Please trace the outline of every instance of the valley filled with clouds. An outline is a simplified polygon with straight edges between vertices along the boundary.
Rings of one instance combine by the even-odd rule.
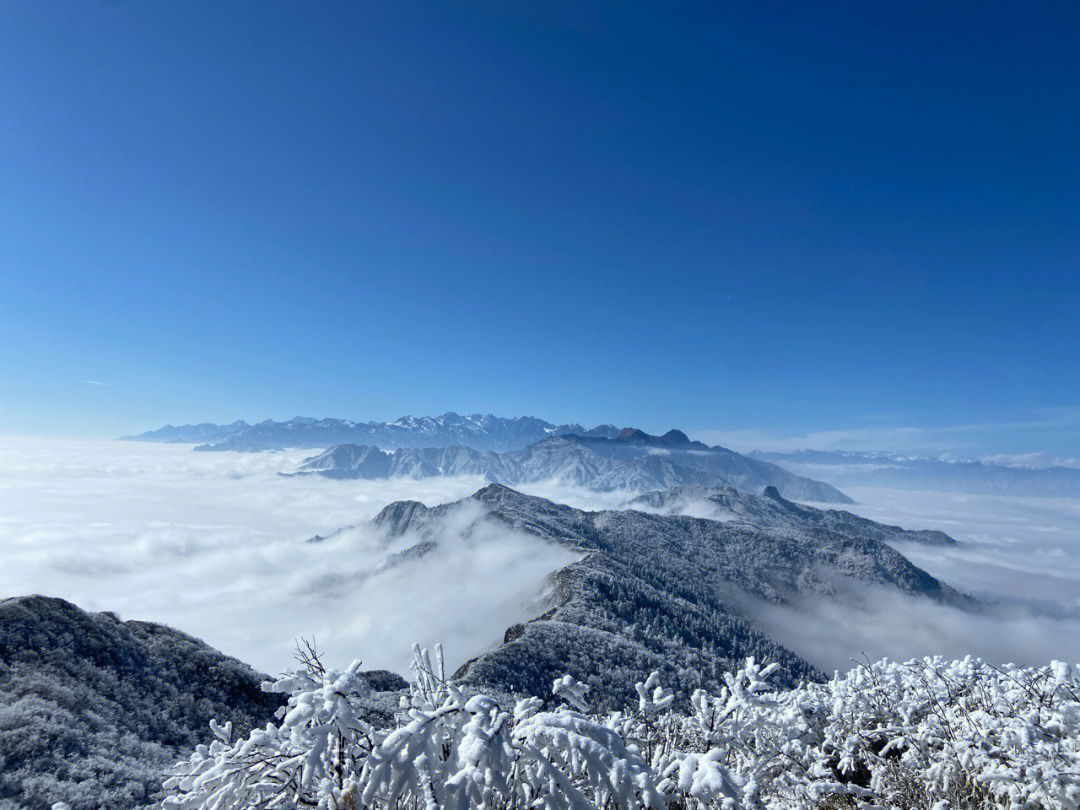
[[[434,556],[377,571],[381,563],[408,542],[386,543],[379,533],[362,526],[311,544],[307,539],[366,522],[391,501],[414,498],[430,505],[456,500],[484,486],[478,478],[443,478],[418,481],[345,482],[281,477],[310,452],[198,454],[186,446],[93,441],[4,439],[0,449],[0,594],[4,597],[37,593],[65,598],[87,610],[114,611],[123,618],[162,622],[198,637],[264,671],[276,672],[291,665],[294,639],[315,638],[333,663],[341,666],[359,655],[368,666],[404,670],[409,658],[409,641],[445,643],[451,665],[463,662],[467,654],[500,643],[506,627],[533,615],[547,573],[572,561],[571,553],[524,533],[445,538]]]
[[[941,580],[987,603],[977,614],[872,587],[847,585],[828,600],[798,595],[786,607],[743,599],[738,602],[769,634],[827,671],[849,669],[853,659],[888,657],[895,660],[939,654],[959,658],[969,654],[996,663],[1031,664],[1072,655],[1080,648],[1080,504],[1072,499],[959,494],[866,487],[844,489],[856,502],[843,508],[861,516],[910,529],[939,529],[959,541],[950,547],[898,542],[895,547],[912,561]]]
[[[417,500],[431,506],[464,498],[486,484],[477,476],[347,481],[277,475],[292,470],[313,451],[192,453],[189,446],[105,441],[4,439],[0,444],[0,596],[39,593],[67,598],[86,609],[115,611],[124,618],[162,621],[269,672],[289,667],[294,639],[313,636],[336,663],[360,655],[368,666],[405,670],[409,641],[444,642],[451,666],[500,643],[506,627],[540,613],[547,574],[577,559],[570,550],[510,529],[443,533],[436,551],[421,558],[398,557],[416,538],[390,538],[366,524],[383,507],[396,500]],[[910,529],[942,529],[960,541],[954,547],[899,543],[899,551],[940,579],[991,604],[978,616],[917,598],[849,585],[827,600],[795,594],[787,606],[726,595],[768,633],[821,668],[842,668],[860,653],[894,658],[934,653],[981,655],[1000,662],[1036,663],[1080,646],[1080,504],[1064,499],[956,495],[866,488],[848,491],[858,503],[844,508],[866,517]],[[619,509],[629,493],[599,493],[551,480],[524,488],[531,494],[586,509]],[[705,508],[688,504],[684,514],[717,517]],[[461,526],[476,524],[463,514]]]

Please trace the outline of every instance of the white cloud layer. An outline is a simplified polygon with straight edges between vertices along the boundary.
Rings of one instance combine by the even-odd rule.
[[[765,630],[800,654],[827,670],[848,668],[852,658],[860,654],[897,659],[936,654],[951,656],[975,655],[999,663],[1038,664],[1055,658],[1080,662],[1080,503],[1067,499],[973,495],[870,488],[846,488],[857,503],[843,508],[874,520],[914,529],[941,529],[957,539],[957,546],[937,547],[904,542],[896,547],[909,559],[942,580],[991,604],[985,612],[974,614],[880,588],[847,587],[836,600],[798,599],[789,608],[746,601],[742,606]]]
[[[368,666],[404,670],[410,642],[444,642],[452,666],[500,642],[506,627],[537,614],[546,574],[574,559],[568,551],[506,528],[445,535],[435,554],[388,568],[384,561],[412,540],[392,541],[363,526],[332,535],[341,526],[359,526],[389,502],[409,498],[433,505],[461,499],[485,484],[477,478],[339,482],[318,477],[281,477],[312,451],[249,454],[193,452],[186,446],[99,441],[2,439],[0,453],[0,597],[37,593],[64,597],[89,610],[116,610],[122,617],[165,622],[269,672],[289,666],[294,638],[314,636],[336,664],[360,655]],[[1080,661],[1080,503],[1059,499],[957,495],[867,488],[847,491],[860,502],[845,509],[909,528],[942,528],[961,542],[951,549],[908,544],[900,550],[919,565],[953,585],[997,605],[981,617],[878,589],[848,588],[838,601],[804,600],[789,608],[744,601],[741,607],[779,640],[824,668],[844,667],[858,653],[897,658],[920,654],[979,654],[998,661],[1041,662],[1054,657]],[[595,493],[555,481],[532,485],[525,491],[585,509],[618,508],[628,493]],[[330,538],[316,545],[303,542],[317,533]],[[683,512],[714,518],[689,504]]]
[[[63,597],[88,610],[115,610],[125,619],[163,621],[271,673],[289,665],[294,639],[314,636],[336,664],[362,656],[366,666],[404,670],[411,642],[443,641],[452,666],[501,641],[506,627],[534,615],[547,573],[572,561],[570,552],[525,534],[502,529],[443,537],[436,553],[365,577],[409,540],[387,543],[381,535],[364,527],[343,532],[320,544],[305,543],[307,538],[366,521],[390,501],[413,498],[430,505],[456,500],[484,486],[478,478],[378,482],[334,481],[318,477],[281,477],[312,451],[250,454],[193,452],[188,446],[97,441],[19,439],[0,440],[0,597],[37,593]]]

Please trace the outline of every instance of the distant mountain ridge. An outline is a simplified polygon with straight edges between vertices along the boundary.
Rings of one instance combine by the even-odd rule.
[[[339,444],[368,444],[385,448],[466,446],[477,450],[502,452],[519,449],[548,437],[571,434],[612,438],[619,431],[612,425],[601,425],[589,430],[576,423],[557,425],[535,417],[504,418],[488,414],[461,415],[448,412],[438,417],[403,417],[393,422],[357,422],[345,419],[318,419],[298,417],[282,422],[268,420],[255,424],[239,421],[225,426],[208,424],[166,427],[138,435],[120,437],[124,440],[202,443],[194,449],[204,451],[224,450],[243,451],[275,450],[289,448],[323,448]]]
[[[853,537],[872,538],[881,542],[913,542],[929,545],[955,545],[956,541],[944,532],[933,530],[906,530],[898,526],[882,524],[843,510],[824,510],[793,503],[784,498],[775,487],[769,486],[758,496],[729,486],[705,487],[691,485],[646,493],[627,502],[623,507],[661,514],[693,516],[747,525],[808,531],[823,530]]]
[[[801,474],[820,478],[834,485],[850,487],[867,486],[976,494],[1080,498],[1080,468],[1054,466],[1046,467],[1010,466],[974,460],[956,460],[875,452],[803,450],[784,453],[753,451],[751,457],[780,464]]]
[[[305,461],[294,474],[313,474],[342,479],[422,478],[457,475],[478,475],[489,481],[510,486],[555,480],[599,491],[645,492],[686,485],[710,486],[725,484],[757,493],[772,485],[785,497],[797,500],[846,503],[851,500],[830,485],[795,475],[771,463],[753,459],[730,450],[693,441],[677,429],[657,437],[629,427],[608,436],[567,434],[544,439],[519,450],[501,453],[458,446],[439,448],[401,448],[388,453],[375,446],[347,444],[335,446]]]
[[[193,443],[206,442],[228,436],[248,427],[248,423],[242,420],[238,420],[228,425],[221,425],[210,423],[177,426],[169,425],[137,435],[126,435],[118,438],[122,441],[140,441],[170,443]]]

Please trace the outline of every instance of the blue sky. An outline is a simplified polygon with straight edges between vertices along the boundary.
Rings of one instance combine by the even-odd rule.
[[[312,415],[375,419],[458,410],[759,437],[835,437],[878,449],[931,448],[1080,455],[1080,16],[1075,3],[824,4],[555,4],[145,3],[119,1],[7,3],[0,7],[0,375],[0,433],[111,435],[171,423]]]

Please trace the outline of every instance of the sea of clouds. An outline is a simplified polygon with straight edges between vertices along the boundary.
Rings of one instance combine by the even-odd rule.
[[[503,529],[441,535],[435,552],[388,567],[385,561],[417,540],[410,537],[393,540],[363,524],[390,502],[409,498],[433,505],[458,500],[485,485],[479,478],[456,478],[369,482],[281,476],[313,451],[270,453],[195,453],[189,446],[105,441],[3,439],[0,446],[0,598],[36,593],[65,598],[87,610],[114,610],[123,618],[161,622],[194,635],[266,672],[289,667],[296,638],[314,638],[336,666],[361,657],[367,667],[407,671],[411,643],[444,642],[451,667],[500,642],[507,627],[537,614],[548,573],[576,559],[569,551],[527,534]],[[305,542],[315,535],[328,537],[321,543]]]
[[[789,607],[746,602],[742,606],[767,633],[828,671],[848,668],[857,657],[904,659],[939,654],[955,658],[970,654],[998,663],[1039,664],[1054,659],[1080,662],[1080,503],[1073,499],[978,495],[871,488],[845,488],[856,503],[843,508],[876,521],[917,529],[942,529],[959,542],[944,547],[902,542],[894,546],[914,563],[954,587],[979,599],[986,606],[976,613],[942,605],[926,599],[910,598],[888,589],[845,585],[834,599],[795,598]]]
[[[188,446],[107,441],[1,439],[0,454],[0,597],[37,593],[63,597],[88,610],[112,610],[125,618],[164,622],[268,672],[289,667],[295,639],[313,637],[335,665],[360,656],[367,666],[406,671],[410,643],[444,642],[451,667],[501,642],[505,628],[541,612],[548,573],[575,560],[573,553],[528,534],[486,524],[481,531],[444,531],[435,551],[415,559],[393,557],[418,540],[414,537],[392,539],[364,524],[384,506],[396,500],[416,499],[430,506],[462,499],[486,484],[473,477],[378,481],[335,481],[316,476],[283,477],[314,450],[267,453],[195,453]],[[856,488],[850,511],[907,528],[940,528],[959,540],[957,547],[899,546],[901,552],[941,579],[992,604],[977,614],[884,590],[843,586],[836,599],[799,599],[784,607],[729,595],[764,630],[824,669],[847,668],[854,657],[976,654],[999,662],[1038,663],[1054,658],[1080,661],[1080,502]],[[619,508],[628,493],[595,493],[555,481],[528,486],[527,492],[586,509]],[[716,518],[689,505],[683,512]],[[462,512],[461,526],[475,517]]]

